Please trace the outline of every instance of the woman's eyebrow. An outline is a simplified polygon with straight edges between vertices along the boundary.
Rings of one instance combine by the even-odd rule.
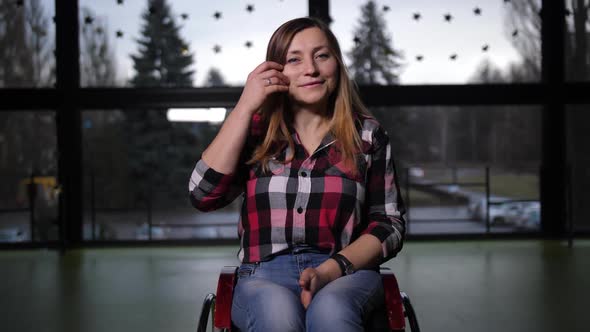
[[[329,48],[325,45],[320,45],[322,46],[318,46],[312,49],[312,53],[314,53],[321,49],[325,48]],[[297,50],[292,50],[287,53],[289,54],[301,54],[302,52],[302,51],[295,49]]]

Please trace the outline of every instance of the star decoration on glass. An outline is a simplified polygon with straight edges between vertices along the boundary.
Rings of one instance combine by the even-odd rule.
[[[445,21],[449,22],[450,23],[453,18],[451,14],[445,14],[444,17]]]
[[[99,28],[96,28],[95,32],[99,35],[101,35],[103,33],[103,29],[101,27],[97,27]]]
[[[417,61],[422,61],[424,59],[423,55],[417,55],[416,58]]]
[[[120,5],[122,5],[124,1],[125,0],[117,0],[117,4]]]
[[[457,59],[458,55],[457,54],[453,54],[449,56],[450,60],[455,61]]]
[[[355,36],[353,40],[355,44],[359,44],[361,41],[361,39],[357,36]]]
[[[249,4],[248,6],[247,4],[246,10],[250,13],[252,13],[254,10],[254,5]]]
[[[504,0],[504,3],[506,3],[510,2],[510,0]]]
[[[17,7],[22,7],[24,3],[24,1],[22,0],[17,0],[15,3]]]
[[[413,15],[413,19],[417,21],[420,20],[421,16],[421,14],[419,13],[414,13]]]
[[[565,9],[565,16],[568,17],[571,15],[571,11],[569,9]]]
[[[183,20],[187,20],[189,16],[187,13],[183,13],[182,12],[181,17]]]
[[[216,45],[213,47],[213,51],[217,54],[221,52],[221,47],[222,46]]]
[[[90,16],[86,16],[84,20],[85,24],[92,24],[93,22],[93,18]]]
[[[518,30],[514,30],[512,33],[512,37],[517,37],[518,35]]]
[[[475,7],[473,11],[475,15],[481,15],[482,10],[478,7]]]
[[[489,45],[486,44],[482,46],[482,50],[483,52],[487,52],[489,49]]]
[[[247,41],[245,44],[245,45],[247,48],[251,48],[253,45],[254,44],[250,41]]]
[[[221,19],[222,15],[222,13],[218,11],[214,13],[213,17],[217,20]]]
[[[383,10],[384,12],[388,12],[390,9],[390,7],[385,5],[384,7],[383,5]]]
[[[118,38],[122,38],[124,34],[123,31],[119,30],[117,31],[116,32],[116,37]]]
[[[150,6],[148,10],[150,15],[152,15],[156,14],[156,8],[154,6]]]

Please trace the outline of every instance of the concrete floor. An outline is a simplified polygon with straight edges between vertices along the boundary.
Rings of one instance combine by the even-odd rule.
[[[145,332],[168,331],[194,331],[204,296],[215,289],[218,273],[223,265],[237,265],[235,247],[192,247],[186,248],[86,249],[67,253],[63,258],[53,251],[0,251],[0,331],[36,331],[59,332],[74,331]],[[590,240],[578,240],[571,250],[563,242],[534,240],[506,241],[495,240],[475,242],[408,242],[399,257],[385,264],[395,271],[402,289],[410,296],[417,312],[422,331],[536,331],[588,331],[590,320]]]

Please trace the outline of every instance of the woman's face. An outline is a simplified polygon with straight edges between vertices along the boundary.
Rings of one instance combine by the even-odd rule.
[[[289,93],[291,100],[298,104],[311,106],[316,105],[325,104],[337,86],[339,70],[337,61],[325,35],[319,28],[313,27],[301,31],[295,35],[287,51],[286,61],[283,72],[290,80]]]

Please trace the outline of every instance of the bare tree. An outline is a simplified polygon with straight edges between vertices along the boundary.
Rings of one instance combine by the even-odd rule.
[[[85,7],[82,10],[82,17],[93,17],[92,23],[81,23],[81,50],[80,54],[81,78],[81,82],[83,86],[113,86],[116,82],[116,74],[114,56],[110,44],[108,27],[104,19],[97,17],[93,11]]]

